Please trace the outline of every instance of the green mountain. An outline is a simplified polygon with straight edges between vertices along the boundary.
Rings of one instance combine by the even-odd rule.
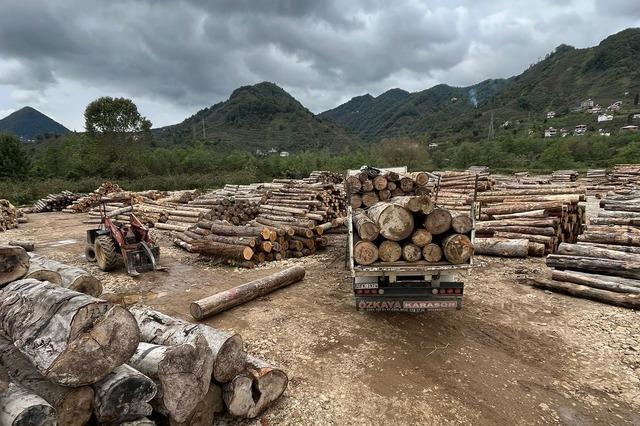
[[[326,149],[337,151],[354,146],[360,141],[335,123],[318,118],[284,90],[273,83],[264,82],[251,86],[244,86],[237,89],[232,93],[229,99],[202,110],[178,124],[153,130],[155,140],[160,144],[167,143],[179,144],[193,140],[199,140],[222,149],[240,149],[252,151],[274,149],[278,151],[295,151]]]
[[[62,135],[70,132],[67,128],[42,113],[31,107],[28,106],[14,112],[0,120],[0,131],[8,132],[17,136],[24,140],[29,141],[34,140],[40,136]]]
[[[640,110],[634,103],[634,96],[640,89],[640,29],[634,28],[622,31],[603,40],[598,46],[582,49],[561,45],[541,61],[531,66],[521,74],[506,80],[488,80],[474,86],[459,88],[441,85],[417,93],[409,93],[396,89],[376,97],[366,95],[354,98],[347,103],[318,115],[347,127],[367,141],[376,141],[386,137],[401,136],[426,136],[430,141],[447,142],[485,140],[492,126],[496,135],[534,132],[540,135],[544,126],[573,126],[586,123],[592,131],[600,127],[596,116],[574,111],[581,101],[590,98],[605,108],[617,100],[623,101],[622,114]],[[627,116],[619,115],[609,130],[619,129],[619,125],[627,123]],[[557,111],[558,118],[547,121],[545,113],[550,110]],[[478,105],[477,109],[473,105],[474,94]]]

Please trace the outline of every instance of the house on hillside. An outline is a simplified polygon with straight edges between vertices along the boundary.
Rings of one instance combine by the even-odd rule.
[[[571,131],[565,128],[561,128],[560,130],[560,134],[562,138],[569,136]]]
[[[609,114],[600,114],[602,115],[598,115],[597,122],[603,122],[612,121],[613,119],[613,115]]]
[[[431,150],[437,149],[438,147],[438,143],[429,143],[428,145],[428,149]]]
[[[637,119],[640,120],[640,113],[633,113],[633,114],[631,118],[635,120]]]
[[[282,157],[289,157],[290,155],[290,153],[286,151],[283,151],[279,153],[279,156]]]
[[[582,101],[580,106],[581,106],[582,109],[592,108],[594,106],[594,102],[592,99],[588,99],[583,101]]]
[[[553,137],[557,136],[557,131],[555,128],[551,127],[549,127],[549,128],[545,130],[544,135],[545,138],[549,137]]]
[[[507,129],[511,127],[511,121],[506,121],[500,126],[504,129]]]
[[[587,130],[587,125],[581,124],[576,126],[575,125],[574,134],[575,135],[582,135],[586,134]]]
[[[548,111],[546,114],[547,119],[552,119],[556,117],[556,112],[554,111]]]
[[[633,133],[638,132],[639,127],[636,125],[629,125],[621,127],[621,132],[629,133]]]
[[[601,136],[609,137],[611,134],[603,129],[598,129],[598,135]]]
[[[458,100],[458,98],[456,97],[452,97],[450,100],[450,102],[457,102]]]
[[[590,114],[600,114],[602,111],[602,107],[601,107],[598,105],[595,106],[587,109],[586,112]]]

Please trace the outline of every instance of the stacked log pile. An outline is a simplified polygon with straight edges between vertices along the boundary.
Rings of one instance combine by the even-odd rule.
[[[266,197],[261,184],[252,184],[248,185],[226,185],[221,189],[209,192],[189,202],[188,206],[203,208],[209,209],[204,218],[208,220],[221,220],[226,221],[235,225],[243,225],[254,219],[259,212],[259,205],[265,201]]]
[[[558,183],[571,182],[575,182],[578,177],[578,173],[573,170],[559,170],[552,172],[551,178],[552,182]]]
[[[308,177],[303,179],[305,181],[309,183],[319,183],[317,182],[326,183],[330,183],[339,184],[344,182],[344,178],[342,174],[329,171],[312,171]]]
[[[30,270],[29,259],[22,247],[11,247],[17,253],[0,250],[0,264],[5,286],[0,289],[0,419],[3,424],[50,424],[79,425],[87,424],[93,416],[99,424],[154,424],[146,418],[154,414],[170,424],[212,425],[216,413],[227,409],[232,415],[246,418],[257,417],[282,395],[288,384],[287,373],[261,360],[247,355],[241,337],[237,334],[223,332],[207,326],[190,324],[149,309],[138,307],[127,309],[53,283],[23,277]]]
[[[74,213],[87,212],[93,207],[98,205],[101,199],[109,194],[117,192],[122,192],[122,189],[116,184],[109,181],[103,183],[95,190],[91,193],[74,201],[63,210],[67,212]]]
[[[619,164],[614,166],[610,176],[611,178],[611,182],[615,184],[617,188],[625,187],[630,189],[640,187],[640,164]]]
[[[59,193],[50,194],[34,203],[34,205],[26,210],[29,213],[37,213],[48,212],[61,211],[69,205],[83,196],[83,194],[79,194],[68,191],[63,191]]]
[[[596,197],[600,197],[610,191],[620,187],[621,184],[611,181],[606,169],[590,169],[587,171],[586,186],[587,195],[595,195]]]
[[[4,199],[0,199],[0,232],[12,229],[18,226],[18,211],[8,200]]]
[[[452,211],[468,212],[473,201],[473,193],[480,193],[492,190],[495,185],[494,179],[490,176],[488,168],[481,166],[474,166],[476,167],[467,171],[458,172],[454,171],[437,171],[433,173],[440,177],[438,181],[432,184],[437,186],[436,202],[440,205]]]
[[[478,238],[494,238],[490,241],[478,241],[479,253],[493,255],[509,256],[509,251],[492,252],[491,245],[504,240],[520,240],[519,244],[513,243],[514,248],[512,257],[521,257],[522,249],[515,249],[516,245],[524,245],[523,240],[528,240],[529,244],[528,254],[534,257],[555,252],[559,244],[563,242],[574,243],[583,231],[585,220],[585,192],[583,187],[570,185],[525,185],[517,184],[504,184],[493,191],[486,192],[477,195],[477,200],[480,204],[480,216],[476,226],[476,234]],[[540,249],[540,244],[544,244],[544,251]]]
[[[611,194],[600,202],[604,209],[599,212],[597,217],[591,219],[584,234],[579,236],[577,244],[561,243],[557,253],[548,256],[546,262],[549,267],[554,268],[551,280],[536,278],[528,280],[529,284],[537,287],[627,308],[640,309],[640,191],[622,191],[624,194]]]
[[[345,182],[345,188],[350,200],[351,209],[366,208],[371,207],[379,201],[389,201],[392,197],[422,195],[431,195],[430,179],[428,174],[420,172],[402,174],[387,170],[371,168],[364,168],[356,175],[348,176]]]
[[[468,214],[450,211],[440,207],[436,207],[429,196],[404,196],[392,198],[389,202],[380,201],[367,209],[355,209],[352,214],[351,222],[353,230],[353,245],[352,250],[354,262],[358,265],[392,264],[403,263],[420,264],[461,264],[468,263],[473,253],[471,234],[473,227],[473,220]]]

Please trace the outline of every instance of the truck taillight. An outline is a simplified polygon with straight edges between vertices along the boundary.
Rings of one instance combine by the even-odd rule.
[[[454,293],[456,294],[460,294],[462,293],[462,289],[458,288],[456,288],[455,290],[454,288]]]

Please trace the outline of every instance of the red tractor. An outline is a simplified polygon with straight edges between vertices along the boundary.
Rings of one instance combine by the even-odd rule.
[[[116,267],[121,257],[129,275],[138,276],[140,272],[163,269],[158,265],[159,253],[159,246],[149,237],[149,229],[131,212],[129,224],[117,224],[106,215],[104,200],[101,209],[101,225],[96,229],[87,230],[87,239],[85,253],[87,260],[96,262],[102,271],[111,271]]]

